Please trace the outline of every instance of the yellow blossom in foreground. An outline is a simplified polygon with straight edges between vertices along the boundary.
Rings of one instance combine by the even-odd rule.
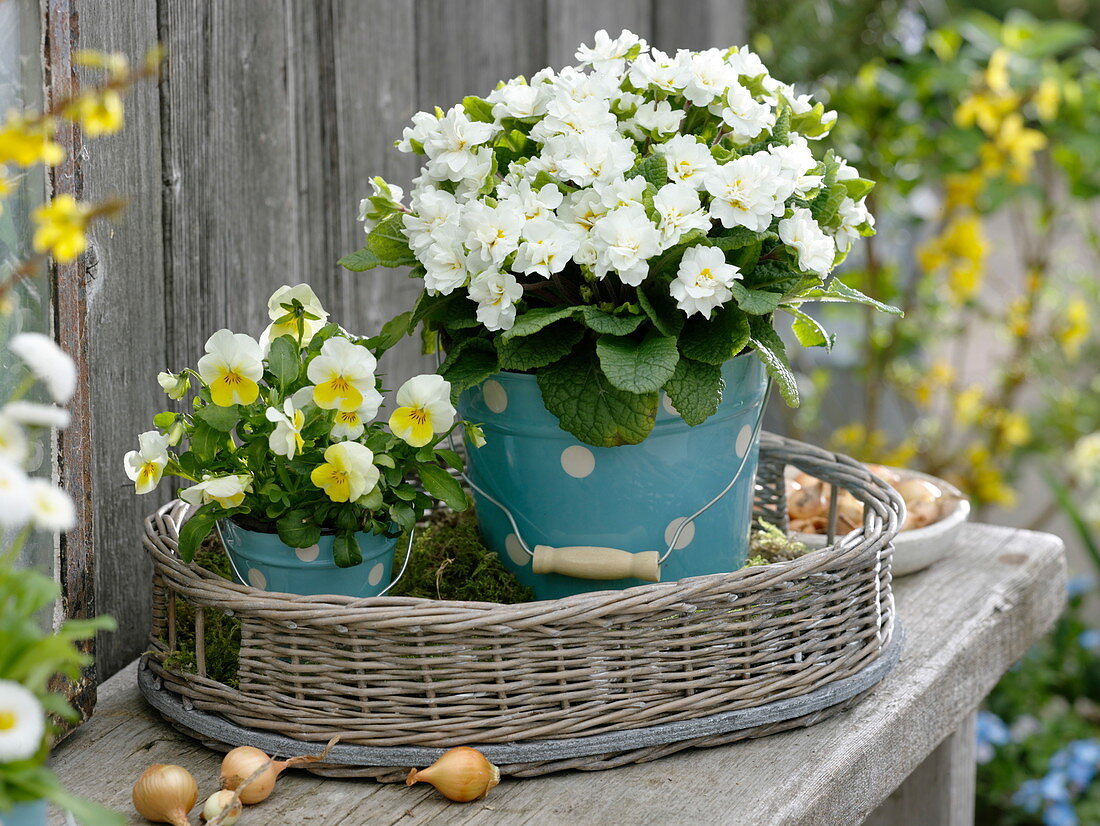
[[[106,90],[89,92],[81,95],[64,110],[64,115],[70,119],[79,123],[88,137],[96,137],[118,132],[123,126],[123,103],[118,91]]]
[[[977,125],[985,134],[992,136],[997,132],[1006,116],[1018,108],[1019,98],[1012,94],[1002,96],[985,92],[978,92],[966,96],[960,102],[954,114],[955,123],[964,129]]]
[[[966,452],[967,469],[966,478],[962,483],[962,488],[975,495],[982,501],[1006,507],[1013,507],[1016,502],[1016,493],[1005,481],[1002,473],[994,463],[988,447],[974,443]]]
[[[28,167],[40,162],[51,167],[61,162],[64,158],[64,149],[52,140],[53,126],[52,120],[35,121],[24,116],[15,110],[10,110],[6,120],[0,127],[0,165],[12,162],[20,166]]]
[[[33,239],[33,247],[36,252],[51,254],[58,263],[68,263],[81,254],[87,247],[86,228],[91,212],[90,208],[76,201],[71,195],[63,194],[56,196],[52,201],[37,208],[32,215],[36,228]]]
[[[235,334],[227,329],[220,329],[210,336],[205,346],[206,354],[197,362],[199,377],[209,386],[212,402],[217,406],[226,407],[238,404],[250,404],[256,400],[259,394],[258,382],[263,373],[262,354],[259,344],[246,334]]]

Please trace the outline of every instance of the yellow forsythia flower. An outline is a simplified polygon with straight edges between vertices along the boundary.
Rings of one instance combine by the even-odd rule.
[[[1002,472],[994,463],[988,448],[982,445],[974,444],[966,451],[967,467],[967,481],[963,481],[963,487],[976,495],[980,500],[1006,507],[1012,507],[1016,501],[1015,491],[1005,482]]]
[[[996,421],[1001,437],[1007,445],[1017,447],[1026,444],[1030,438],[1030,427],[1026,418],[1018,412],[1007,410],[1000,410],[996,416]]]
[[[1090,332],[1088,306],[1086,302],[1077,296],[1069,302],[1065,314],[1065,325],[1056,335],[1066,357],[1072,361],[1079,356],[1081,347]]]
[[[71,195],[62,194],[55,197],[52,201],[37,208],[32,215],[36,228],[33,239],[33,247],[36,252],[51,254],[58,263],[68,263],[81,254],[87,247],[86,228],[91,212],[88,207],[77,202]]]
[[[1061,92],[1058,82],[1052,78],[1045,78],[1040,84],[1034,93],[1033,100],[1038,116],[1042,121],[1047,122],[1054,120],[1057,115],[1061,98]]]
[[[971,385],[956,396],[954,403],[954,411],[956,419],[963,424],[973,424],[979,420],[985,407],[983,403],[984,392],[981,386]]]
[[[65,108],[64,114],[71,120],[79,123],[87,136],[92,137],[116,133],[123,127],[123,102],[118,92],[109,89],[101,91],[95,91],[83,94]]]
[[[949,222],[942,233],[923,244],[917,251],[918,263],[925,272],[946,271],[950,291],[955,303],[960,304],[973,297],[981,286],[987,250],[981,219],[978,215],[969,212]]]
[[[1010,77],[1008,70],[1008,62],[1010,55],[1007,49],[999,48],[991,55],[985,71],[984,78],[986,86],[993,91],[1001,95],[1011,92]]]
[[[930,366],[928,370],[915,386],[915,393],[918,403],[923,407],[927,407],[931,402],[935,391],[948,385],[955,378],[955,369],[949,364],[942,361],[937,361]]]
[[[992,141],[982,145],[980,152],[983,171],[992,176],[1005,172],[1012,181],[1019,183],[1025,181],[1034,161],[1034,155],[1047,145],[1047,138],[1043,133],[1025,126],[1023,117],[1017,112],[1005,117]]]
[[[64,149],[52,139],[53,122],[49,119],[38,121],[27,118],[15,110],[10,110],[7,119],[0,128],[0,165],[12,162],[20,166],[28,167],[40,162],[53,167],[64,159]]]
[[[985,179],[979,171],[965,173],[953,173],[948,175],[945,180],[945,210],[949,212],[956,209],[964,207],[970,208],[974,207],[985,186]]]

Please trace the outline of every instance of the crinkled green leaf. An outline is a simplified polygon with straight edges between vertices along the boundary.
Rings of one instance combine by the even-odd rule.
[[[560,320],[532,334],[517,338],[498,337],[495,341],[501,369],[522,372],[546,366],[567,355],[584,334],[584,330],[577,324],[569,320]]]
[[[790,306],[782,308],[794,317],[792,329],[799,343],[805,347],[824,347],[831,350],[834,337],[828,333],[818,320],[796,308]]]
[[[602,371],[609,381],[619,389],[638,394],[658,392],[672,376],[679,358],[676,338],[664,336],[653,329],[641,340],[630,337],[603,335],[597,340],[596,349]]]
[[[858,303],[874,307],[879,310],[899,317],[904,315],[903,311],[896,307],[882,303],[843,283],[839,279],[833,278],[828,289],[822,288],[809,290],[800,297],[799,303],[809,301]]]
[[[654,151],[639,161],[626,173],[625,177],[630,178],[641,176],[650,184],[658,189],[665,185],[668,181],[666,159],[658,152]]]
[[[572,307],[556,307],[554,308],[536,308],[517,316],[512,327],[500,334],[502,338],[515,338],[530,335],[557,321],[570,316],[575,312],[576,308]]]
[[[637,291],[639,305],[655,326],[663,335],[677,337],[683,329],[685,318],[669,292],[668,282],[663,280],[644,282]]]
[[[481,98],[474,96],[465,96],[462,101],[463,107],[467,115],[471,120],[489,123],[494,123],[494,118],[492,112],[492,104]]]
[[[749,320],[751,333],[750,340],[787,404],[792,407],[797,407],[799,403],[799,396],[796,382],[787,357],[785,347],[769,320],[758,316],[751,316]]]
[[[747,313],[753,315],[764,315],[772,312],[776,309],[783,298],[783,293],[757,289],[748,288],[738,281],[734,281],[731,286],[732,293],[738,306]]]
[[[721,401],[724,387],[720,366],[692,360],[687,358],[681,358],[677,364],[674,374],[665,385],[664,389],[674,407],[687,424],[694,426],[700,424],[716,412]]]
[[[394,213],[381,220],[370,232],[367,237],[367,248],[378,258],[378,265],[389,267],[411,266],[418,263],[408,244],[400,214]]]
[[[452,401],[456,401],[464,390],[480,383],[500,370],[496,349],[490,340],[485,338],[472,338],[464,341],[449,351],[447,358],[440,367],[439,372],[451,385]]]
[[[587,444],[606,447],[638,443],[644,440],[652,429],[656,414],[658,401],[658,393],[636,394],[621,390],[610,383],[600,370],[598,360],[593,351],[583,349],[539,371],[538,382],[547,409],[558,418],[561,427]]]
[[[579,319],[590,329],[597,333],[620,336],[627,335],[635,331],[644,319],[644,315],[636,314],[611,314],[592,306],[585,305],[577,309]]]
[[[349,254],[345,256],[338,261],[338,265],[343,267],[351,271],[360,272],[376,268],[381,265],[380,259],[367,246],[357,251]]]
[[[693,315],[687,321],[679,341],[681,353],[691,359],[714,365],[721,365],[739,353],[749,341],[750,330],[746,315],[735,307],[727,306],[720,309],[708,320],[700,315]]]

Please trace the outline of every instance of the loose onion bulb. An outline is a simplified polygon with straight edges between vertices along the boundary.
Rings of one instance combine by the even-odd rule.
[[[448,799],[458,802],[468,802],[485,796],[500,782],[500,771],[478,750],[467,747],[457,747],[449,750],[428,768],[422,770],[412,769],[405,783],[410,786],[421,781],[429,783]]]
[[[191,773],[179,766],[167,764],[152,764],[135,783],[132,792],[132,801],[139,814],[155,823],[166,823],[175,826],[191,826],[188,814],[198,799],[198,785]]]
[[[222,788],[228,790],[239,790],[239,798],[242,803],[250,805],[265,800],[273,791],[277,777],[288,768],[321,760],[326,757],[338,738],[333,738],[321,754],[296,757],[281,761],[274,760],[260,749],[248,746],[241,746],[233,749],[224,756],[221,766],[220,777]]]
[[[206,801],[199,818],[205,822],[212,821],[221,815],[220,826],[233,826],[239,818],[243,810],[243,806],[238,796],[232,790],[224,789],[211,794]]]

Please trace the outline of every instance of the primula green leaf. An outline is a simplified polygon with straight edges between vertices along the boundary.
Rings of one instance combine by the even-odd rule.
[[[652,429],[656,414],[658,401],[658,393],[636,394],[621,390],[612,385],[602,373],[595,352],[583,349],[538,372],[538,382],[547,409],[558,418],[561,427],[587,444],[606,447],[638,443],[644,440]]]
[[[685,317],[670,294],[668,281],[664,279],[653,281],[646,280],[637,290],[639,305],[655,326],[663,335],[677,337],[684,327]]]
[[[530,335],[557,321],[570,316],[575,312],[576,308],[572,307],[558,307],[554,308],[536,308],[516,317],[514,325],[509,329],[501,333],[501,337],[507,339]]]
[[[828,289],[822,288],[808,291],[800,297],[800,303],[806,301],[858,303],[874,307],[879,310],[899,317],[904,315],[903,311],[896,307],[882,303],[843,283],[839,279],[833,278]]]
[[[386,267],[412,266],[418,263],[408,244],[400,215],[395,213],[388,216],[377,224],[368,235],[367,248],[377,257],[379,265]]]
[[[421,464],[418,469],[419,476],[426,492],[434,498],[443,502],[454,511],[463,511],[468,507],[469,503],[466,495],[460,483],[446,470],[435,464]]]
[[[764,240],[775,240],[778,236],[771,231],[757,232],[741,226],[722,230],[718,235],[707,239],[708,245],[716,247],[725,251],[739,249]]]
[[[597,333],[619,336],[628,335],[636,330],[645,317],[639,314],[619,315],[608,313],[589,305],[578,307],[578,318],[590,329]]]
[[[664,388],[673,406],[687,424],[694,426],[700,424],[716,412],[721,401],[724,387],[720,366],[696,361],[686,358],[681,358],[673,375],[666,384]]]
[[[191,562],[200,544],[210,533],[217,521],[220,506],[215,503],[209,503],[198,508],[184,524],[179,531],[178,550],[181,558],[186,562]]]
[[[869,194],[875,185],[873,181],[862,178],[853,178],[840,181],[840,185],[844,188],[848,198],[857,201]]]
[[[495,122],[492,112],[492,104],[481,98],[474,96],[467,96],[462,101],[463,107],[466,113],[471,120],[489,123]]]
[[[784,307],[783,309],[794,317],[792,329],[799,343],[805,347],[824,347],[831,350],[833,338],[825,329],[818,320],[798,309],[793,307]]]
[[[267,359],[268,366],[280,387],[284,390],[298,378],[301,367],[300,353],[296,342],[289,336],[279,336],[272,340]]]
[[[799,403],[799,396],[795,378],[789,364],[784,345],[769,320],[762,317],[754,316],[749,319],[751,331],[751,342],[772,378],[776,383],[784,400],[790,407],[797,407]]]
[[[691,359],[714,365],[721,365],[739,353],[749,341],[750,330],[747,316],[735,307],[726,306],[715,313],[709,321],[701,315],[693,315],[687,321],[679,341],[681,353]]]
[[[774,311],[783,298],[783,293],[749,288],[745,287],[740,281],[734,281],[731,286],[734,298],[738,306],[747,313],[753,315],[764,315]]]
[[[668,182],[666,159],[658,152],[654,151],[639,161],[626,173],[625,177],[630,178],[641,176],[650,184],[659,189]]]
[[[562,319],[530,335],[517,338],[508,338],[498,337],[495,341],[501,369],[523,372],[546,366],[567,355],[584,334],[584,330],[574,322]]]
[[[771,292],[786,293],[805,280],[806,276],[796,271],[789,265],[781,261],[769,260],[760,262],[744,275],[743,286],[758,290],[766,290]]]
[[[308,548],[317,543],[321,535],[321,529],[314,521],[314,509],[302,507],[290,510],[277,520],[276,527],[280,539],[289,546],[297,548]]]
[[[658,392],[672,376],[679,358],[676,339],[661,335],[656,331],[651,331],[640,341],[630,337],[603,335],[597,340],[596,349],[602,371],[610,383],[621,390],[639,394]]]
[[[349,254],[345,256],[338,261],[338,265],[343,267],[351,271],[360,272],[376,268],[381,265],[380,259],[367,246],[357,251]]]
[[[446,359],[441,366],[439,372],[451,385],[451,400],[455,402],[464,390],[480,383],[500,370],[496,349],[490,340],[483,338],[473,338],[465,341],[450,351]]]
[[[771,131],[770,140],[773,144],[780,145],[790,144],[791,111],[790,107],[784,104],[780,106],[780,110],[775,123]]]
[[[334,536],[333,551],[334,560],[338,568],[346,568],[361,564],[363,560],[361,551],[355,533],[350,531],[341,531]]]
[[[425,290],[414,307],[410,326],[414,326],[422,321],[431,321],[435,325],[451,331],[479,327],[480,323],[476,317],[476,306],[465,293],[455,292],[446,296],[429,296]]]

